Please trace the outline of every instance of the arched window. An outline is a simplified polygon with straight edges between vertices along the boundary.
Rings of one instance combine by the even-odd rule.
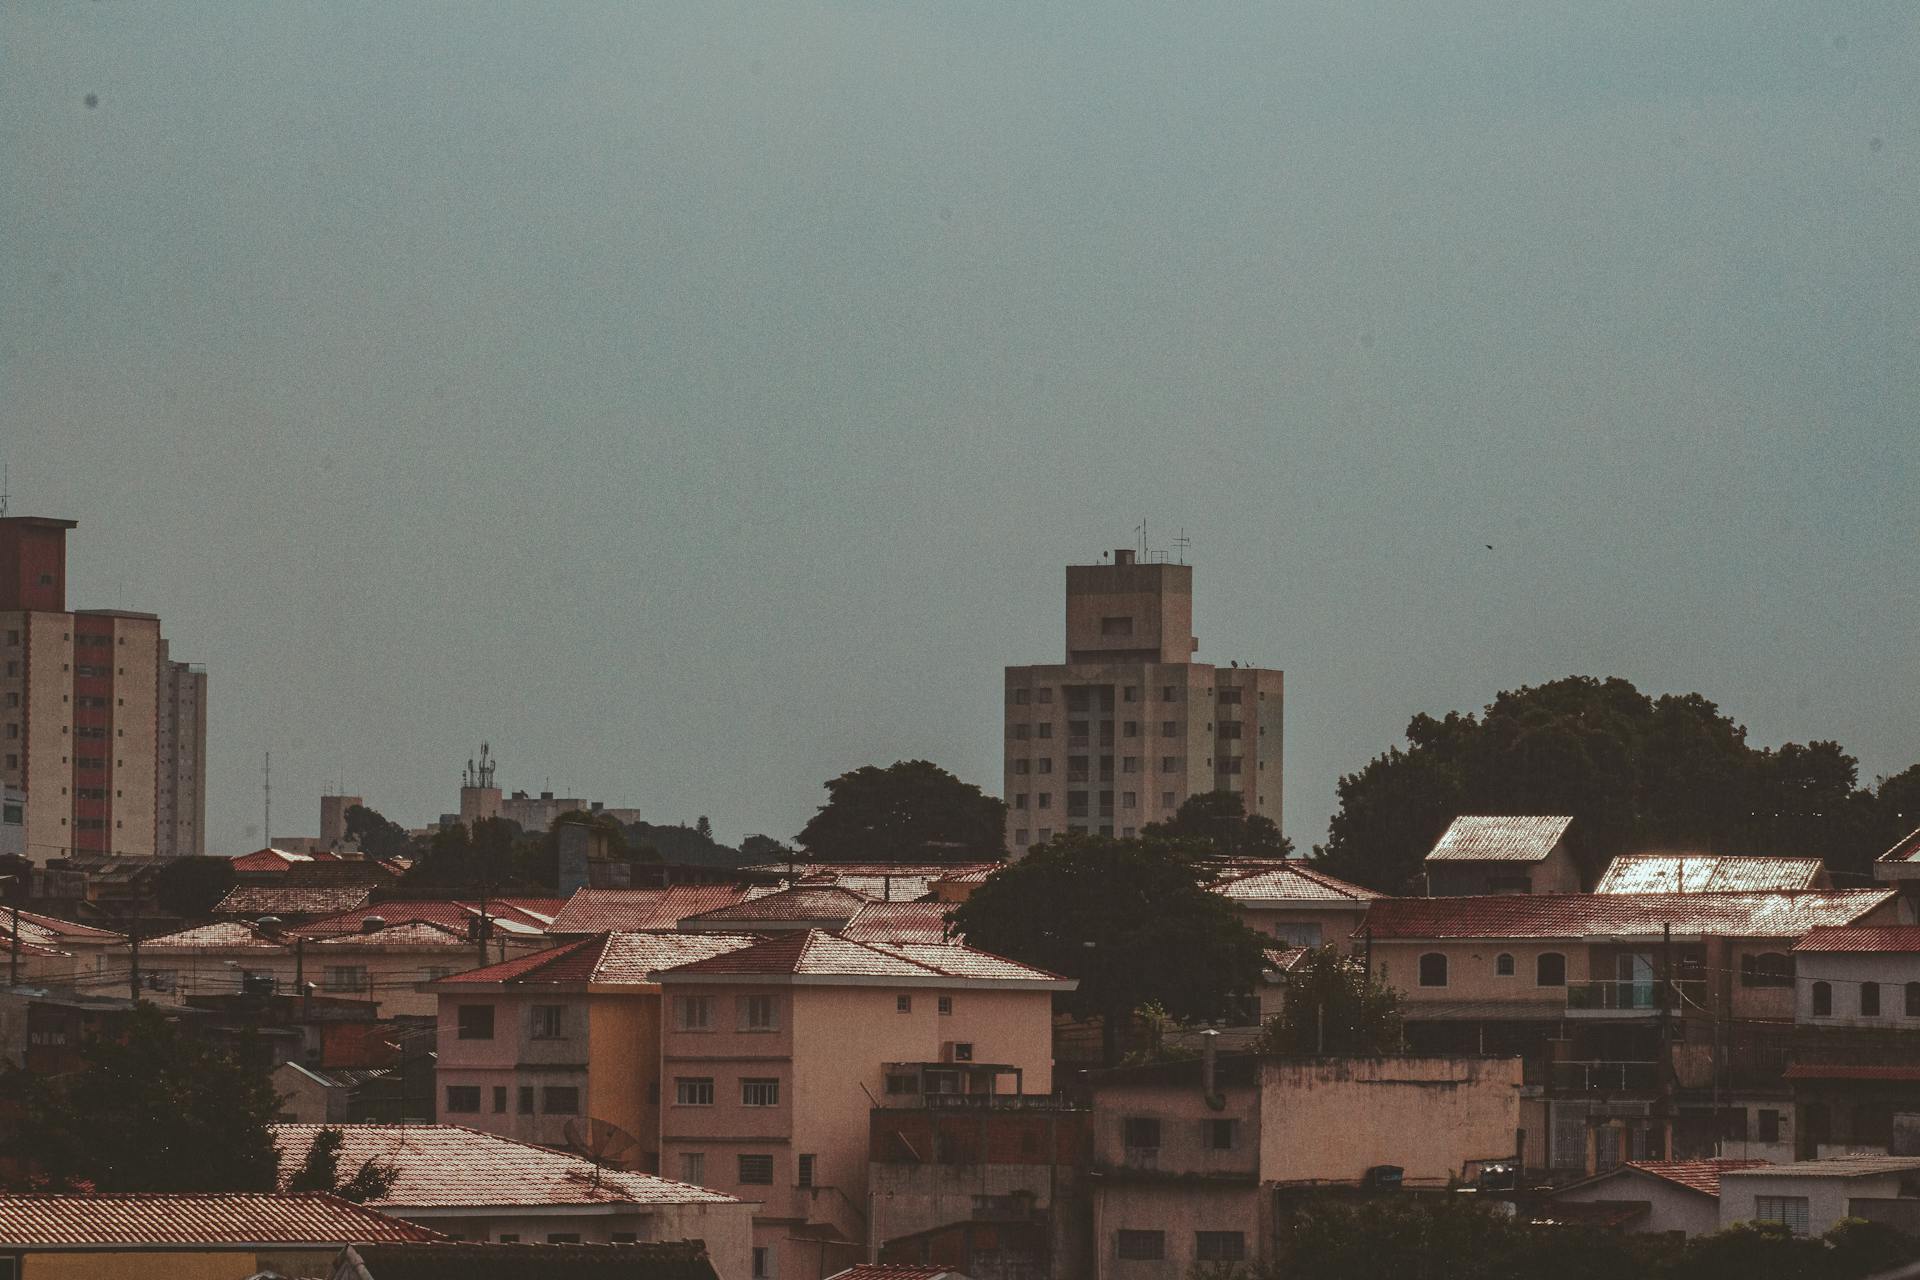
[[[1448,957],[1441,953],[1425,953],[1419,959],[1418,977],[1419,985],[1423,987],[1444,987],[1448,985]]]
[[[1815,981],[1811,987],[1812,1014],[1817,1017],[1831,1016],[1832,1011],[1832,986],[1826,981]]]
[[[1515,972],[1515,961],[1513,955],[1509,953],[1501,953],[1496,956],[1496,975],[1501,976],[1513,976]]]
[[[1562,953],[1547,952],[1537,957],[1536,966],[1536,985],[1541,987],[1564,986],[1566,982],[1566,959]]]
[[[1907,1017],[1920,1017],[1920,982],[1910,982],[1905,985],[1905,1012]]]
[[[1880,1013],[1880,991],[1878,982],[1864,981],[1859,986],[1859,1012],[1862,1017],[1877,1017]]]

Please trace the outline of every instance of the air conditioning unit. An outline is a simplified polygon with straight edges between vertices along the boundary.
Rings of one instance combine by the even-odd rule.
[[[942,1062],[963,1063],[974,1061],[974,1047],[972,1042],[944,1042],[942,1048]]]

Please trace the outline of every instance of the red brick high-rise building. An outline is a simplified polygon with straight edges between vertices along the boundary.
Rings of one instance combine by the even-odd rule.
[[[156,615],[115,610],[69,610],[66,603],[65,538],[75,521],[30,517],[0,517],[0,785],[24,793],[26,855],[38,863],[83,853],[162,857],[204,852],[206,675],[202,669],[172,660]]]

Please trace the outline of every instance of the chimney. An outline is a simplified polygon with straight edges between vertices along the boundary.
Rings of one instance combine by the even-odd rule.
[[[1130,548],[1115,549],[1114,556],[1114,565],[1131,565],[1135,563],[1136,552]]]
[[[1210,1028],[1201,1032],[1202,1048],[1202,1073],[1203,1095],[1210,1105],[1217,1095],[1216,1082],[1217,1066],[1216,1047],[1219,1034],[1217,1030]]]
[[[359,932],[363,934],[369,934],[377,932],[386,927],[386,922],[383,917],[376,915],[367,915],[361,922]]]

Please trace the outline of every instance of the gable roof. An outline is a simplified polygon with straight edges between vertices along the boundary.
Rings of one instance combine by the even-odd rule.
[[[1306,904],[1317,906],[1349,905],[1358,908],[1383,895],[1317,871],[1300,860],[1274,860],[1263,866],[1234,871],[1209,886],[1211,891],[1241,906],[1249,907]]]
[[[1478,861],[1537,862],[1545,859],[1563,837],[1573,818],[1567,815],[1463,815],[1455,818],[1426,857],[1426,861]]]
[[[214,1194],[0,1195],[0,1239],[15,1248],[212,1246],[319,1245],[338,1247],[361,1241],[402,1242],[444,1240],[439,1233],[326,1194]]]
[[[21,934],[24,941],[54,940],[61,943],[92,944],[98,945],[124,941],[122,934],[54,916],[23,909],[17,913],[22,926]],[[12,911],[0,911],[0,930],[11,930]],[[44,939],[38,937],[36,931],[48,936]]]
[[[404,919],[372,931],[338,934],[312,939],[314,946],[341,949],[380,949],[413,950],[424,948],[468,947],[472,945],[464,929],[432,920]]]
[[[354,910],[367,904],[371,896],[371,888],[364,885],[236,885],[214,906],[212,914],[219,916],[304,915],[330,915]]]
[[[1765,893],[1642,894],[1574,894],[1380,899],[1373,902],[1358,937],[1370,933],[1373,939],[1659,937],[1669,924],[1674,938],[1711,936],[1797,938],[1822,925],[1848,925],[1893,899],[1893,889],[1787,890]]]
[[[659,970],[741,949],[760,940],[754,935],[708,931],[689,933],[670,930],[597,934],[482,968],[437,979],[436,986],[462,986],[476,983],[534,987],[579,984],[650,984]]]
[[[338,853],[319,851],[310,853],[284,850],[269,846],[231,859],[232,868],[237,872],[270,872],[283,871],[294,865],[322,862],[340,862],[345,860]]]
[[[1746,856],[1692,854],[1622,854],[1612,860],[1593,891],[1597,893],[1724,892],[1826,888],[1825,864],[1818,858]]]
[[[425,900],[392,900],[361,906],[290,927],[289,931],[312,938],[328,935],[359,933],[366,919],[377,917],[389,925],[411,921],[433,922],[465,933],[469,921],[481,915],[478,899],[429,899]],[[486,914],[493,922],[496,933],[529,937],[544,934],[563,905],[560,899],[514,897],[490,898],[486,899]]]
[[[1720,1194],[1720,1177],[1727,1171],[1750,1168],[1771,1163],[1762,1159],[1710,1159],[1690,1161],[1627,1161],[1624,1167],[1656,1177],[1695,1192],[1716,1197]]]
[[[710,981],[784,981],[803,984],[945,987],[981,984],[1020,989],[1071,990],[1077,985],[1070,979],[962,945],[922,946],[856,942],[821,930],[803,929],[777,935],[725,954],[664,970],[657,976],[662,983]]]
[[[673,928],[681,919],[773,892],[775,886],[738,884],[675,885],[662,889],[579,889],[556,914],[548,930],[552,934],[580,934]]]
[[[881,902],[865,903],[840,932],[850,940],[866,942],[938,943],[948,940],[948,915],[954,904],[942,902]],[[960,935],[954,933],[953,940],[960,940]]]
[[[143,951],[153,951],[247,948],[270,950],[284,950],[290,944],[285,940],[267,936],[250,924],[240,921],[219,921],[144,940],[140,944]]]
[[[637,1172],[603,1168],[582,1157],[458,1125],[278,1124],[271,1126],[283,1174],[289,1177],[300,1168],[317,1133],[329,1127],[342,1133],[341,1168],[352,1169],[374,1159],[390,1166],[396,1175],[390,1191],[369,1204],[395,1212],[429,1208],[536,1207],[598,1205],[736,1204],[736,1198],[704,1187]]]
[[[1920,860],[1920,828],[1916,828],[1897,842],[1885,852],[1878,857],[1876,861],[1893,863]]]
[[[833,885],[795,887],[682,918],[678,923],[682,929],[699,929],[747,925],[791,928],[811,923],[838,926],[848,923],[870,900],[861,894]]]
[[[1793,947],[1793,951],[1818,953],[1851,952],[1910,953],[1920,952],[1920,926],[1856,926],[1852,927],[1824,927],[1813,929]]]

